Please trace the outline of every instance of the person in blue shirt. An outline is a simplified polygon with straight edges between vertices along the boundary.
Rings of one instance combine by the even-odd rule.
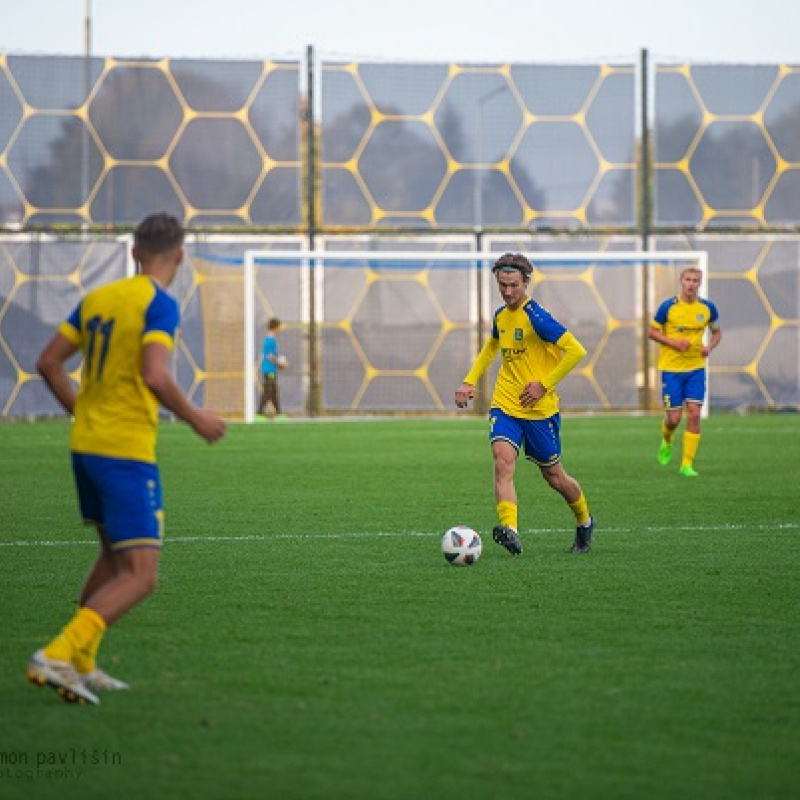
[[[288,367],[288,360],[280,354],[277,334],[282,326],[281,320],[274,317],[269,320],[267,327],[267,333],[263,341],[261,365],[262,389],[258,407],[258,414],[265,415],[269,404],[274,408],[274,415],[282,416],[278,379],[278,371]]]

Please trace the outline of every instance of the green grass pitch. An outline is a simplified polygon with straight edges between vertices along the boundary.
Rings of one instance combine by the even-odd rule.
[[[517,472],[523,556],[515,560],[490,540],[495,519],[491,461],[485,420],[306,421],[231,427],[227,439],[209,448],[182,425],[162,424],[160,447],[167,534],[158,592],[108,632],[100,660],[109,671],[130,682],[133,691],[108,695],[98,708],[65,706],[50,689],[38,691],[25,682],[25,661],[72,615],[78,588],[95,552],[91,531],[79,524],[68,458],[67,423],[0,424],[3,469],[0,538],[2,617],[0,795],[4,798],[199,798],[470,800],[605,798],[765,800],[800,796],[800,417],[714,415],[704,422],[695,480],[677,475],[678,460],[665,469],[656,463],[660,418],[586,418],[565,416],[563,430],[564,466],[582,483],[598,523],[592,553],[569,555],[574,532],[571,513],[530,463],[520,462]],[[468,524],[483,534],[483,556],[470,568],[449,567],[440,554],[440,535],[453,524]]]

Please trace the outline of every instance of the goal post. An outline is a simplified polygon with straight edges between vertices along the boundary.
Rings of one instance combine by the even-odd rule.
[[[245,421],[253,422],[259,375],[260,341],[257,334],[265,322],[265,310],[258,302],[259,273],[263,270],[287,270],[296,276],[302,298],[302,319],[291,322],[303,331],[303,347],[288,358],[297,367],[302,367],[302,384],[307,395],[321,382],[324,392],[321,413],[440,412],[447,410],[447,401],[440,395],[438,379],[445,357],[444,340],[460,335],[478,336],[480,305],[478,301],[482,268],[497,256],[467,251],[264,250],[247,250],[244,261],[244,314],[245,338],[243,404]],[[455,298],[449,294],[445,281],[456,275]],[[318,364],[319,376],[310,373],[314,361]],[[313,407],[306,396],[301,406]]]
[[[244,261],[243,323],[245,331],[243,417],[248,423],[254,421],[259,385],[260,336],[269,311],[262,298],[278,275],[300,300],[294,319],[276,311],[294,335],[289,356],[292,367],[280,376],[286,386],[289,413],[317,412],[324,415],[416,413],[456,413],[451,397],[489,332],[493,311],[502,303],[490,270],[502,251],[398,249],[396,241],[392,250],[247,250]],[[707,253],[696,251],[648,251],[578,252],[523,250],[534,266],[531,295],[569,328],[588,349],[588,358],[558,386],[565,408],[578,411],[629,411],[656,410],[655,346],[646,338],[650,322],[660,300],[679,292],[678,274],[683,267],[693,265],[703,270],[702,296],[708,297]],[[308,402],[314,386],[320,387],[319,408]]]
[[[268,321],[272,316],[282,320],[281,351],[285,355],[289,344],[290,359],[293,364],[292,381],[295,396],[307,394],[308,390],[303,344],[308,341],[311,309],[309,279],[313,273],[305,256],[310,251],[299,249],[279,249],[273,250],[246,250],[244,255],[243,298],[244,356],[243,373],[244,379],[242,404],[244,420],[250,424],[255,418],[255,397],[260,388],[260,361],[261,345]]]

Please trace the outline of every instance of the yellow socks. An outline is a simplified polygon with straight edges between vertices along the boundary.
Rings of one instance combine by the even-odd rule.
[[[501,525],[509,527],[518,532],[518,508],[516,504],[507,501],[503,501],[497,504],[497,512]],[[590,517],[587,500],[582,492],[580,496],[575,502],[569,504],[578,525],[583,525],[589,522]]]
[[[581,494],[577,501],[569,504],[578,525],[581,526],[585,524],[589,521],[590,517],[588,509],[588,505],[584,494],[581,491]]]
[[[96,669],[96,659],[99,648],[104,635],[104,631],[99,631],[88,644],[74,655],[72,661],[78,672],[82,674],[86,674],[92,672]]]
[[[514,531],[518,531],[518,508],[516,504],[508,501],[502,501],[497,504],[497,513],[501,525],[512,528]]]
[[[698,432],[698,434],[692,433],[688,431],[684,431],[683,438],[682,459],[680,467],[691,466],[694,460],[701,436]]]
[[[669,429],[666,425],[665,421],[662,418],[661,426],[661,430],[662,438],[667,444],[671,444],[674,433],[674,431]]]
[[[105,621],[92,609],[84,606],[78,609],[77,613],[56,638],[44,648],[44,653],[47,658],[61,661],[72,662],[78,652],[87,648],[98,636],[102,636],[107,627]],[[96,645],[99,646],[99,638]]]

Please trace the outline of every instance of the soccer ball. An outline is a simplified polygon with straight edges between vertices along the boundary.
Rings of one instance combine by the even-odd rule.
[[[278,366],[282,368],[288,367],[289,363],[287,357],[283,355],[279,355],[276,360]]]
[[[467,526],[460,525],[452,527],[446,531],[442,538],[441,546],[444,557],[451,564],[459,566],[467,566],[476,562],[481,555],[482,543],[479,534]]]

